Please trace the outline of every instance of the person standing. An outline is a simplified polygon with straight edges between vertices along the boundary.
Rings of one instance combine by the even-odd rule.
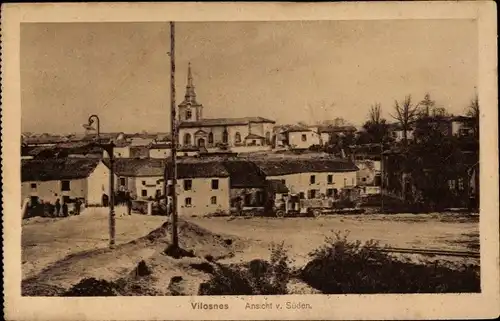
[[[66,201],[63,200],[62,209],[62,213],[63,217],[68,217],[68,206],[66,202]]]
[[[61,206],[59,198],[58,198],[55,203],[55,217],[59,217],[60,216]]]
[[[132,201],[130,193],[127,192],[126,197],[126,201],[127,211],[128,215],[131,215],[132,205]]]
[[[80,213],[81,207],[81,203],[80,199],[76,199],[75,204],[75,215],[79,215]]]

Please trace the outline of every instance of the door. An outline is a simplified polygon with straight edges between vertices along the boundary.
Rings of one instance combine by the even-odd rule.
[[[198,147],[205,147],[205,139],[201,138],[199,138],[198,141]]]

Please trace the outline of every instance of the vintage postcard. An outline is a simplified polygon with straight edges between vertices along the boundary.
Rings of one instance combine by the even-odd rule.
[[[173,320],[426,319],[493,318],[499,315],[499,250],[497,52],[495,3],[490,1],[412,2],[361,3],[171,3],[9,4],[2,7],[2,143],[4,310],[7,320]]]

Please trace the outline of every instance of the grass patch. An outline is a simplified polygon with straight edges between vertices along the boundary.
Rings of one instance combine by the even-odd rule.
[[[479,267],[464,264],[458,270],[447,267],[445,262],[436,261],[432,263],[424,264],[400,260],[387,253],[379,251],[380,245],[374,241],[369,241],[363,244],[359,241],[352,242],[347,239],[347,234],[335,233],[334,237],[327,237],[325,245],[310,253],[311,261],[301,270],[301,278],[311,286],[327,294],[339,294],[354,293],[359,294],[382,293],[449,293],[480,292]]]
[[[257,259],[244,264],[226,266],[218,264],[217,269],[213,271],[213,275],[209,281],[201,284],[199,290],[199,295],[276,295],[287,294],[287,287],[291,274],[290,261],[287,250],[283,242],[278,244],[272,244],[270,250],[270,256],[269,261]]]

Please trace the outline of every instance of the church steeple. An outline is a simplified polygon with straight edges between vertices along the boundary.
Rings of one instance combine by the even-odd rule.
[[[191,63],[189,61],[188,66],[188,74],[185,98],[182,104],[199,105],[196,101],[196,97],[195,88],[193,83],[193,79],[191,67]]]
[[[188,72],[186,90],[185,97],[181,104],[179,104],[179,119],[182,121],[196,121],[202,118],[202,112],[203,106],[196,101],[195,87],[193,83],[193,78],[191,64],[189,61],[188,66]]]

